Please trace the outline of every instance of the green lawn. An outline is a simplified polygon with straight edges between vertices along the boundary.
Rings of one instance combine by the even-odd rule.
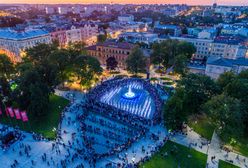
[[[61,97],[55,95],[51,95],[53,96],[50,96],[50,100],[49,111],[46,116],[44,116],[41,118],[40,118],[38,122],[36,122],[31,118],[29,118],[29,122],[25,123],[22,122],[18,120],[14,119],[7,118],[6,116],[2,116],[0,119],[0,122],[10,125],[16,125],[20,127],[22,129],[28,131],[32,131],[36,133],[40,133],[41,134],[47,138],[54,139],[56,136],[56,132],[52,129],[56,128],[57,129],[60,119],[60,115],[62,110],[69,104],[69,101]]]
[[[210,119],[205,116],[201,115],[203,116],[191,117],[189,118],[189,122],[188,124],[192,129],[203,137],[209,140],[211,140],[212,136],[213,133],[215,128],[214,124],[210,121]],[[226,145],[232,148],[236,153],[240,153],[242,155],[248,156],[248,138],[240,138],[236,139],[236,144],[231,144],[233,145],[227,144]]]
[[[189,121],[188,123],[189,127],[194,128],[192,129],[203,137],[209,140],[211,140],[215,127],[215,125],[205,116],[200,116],[196,117],[190,117]]]
[[[227,146],[231,146],[234,151],[241,154],[242,155],[247,156],[248,158],[248,138],[242,138],[244,137],[236,139],[237,142],[236,143],[231,145],[229,144],[227,144]]]
[[[142,165],[140,165],[140,168],[175,168],[179,167],[184,168],[204,168],[206,167],[207,159],[207,155],[206,155],[195,150],[175,143],[170,141],[168,141],[157,154],[156,154],[147,162]],[[165,156],[166,151],[167,152],[167,156]]]
[[[160,77],[161,80],[167,81],[171,81],[173,80],[167,77]]]
[[[220,160],[219,159],[219,164],[218,168],[239,168],[239,167],[227,162]]]

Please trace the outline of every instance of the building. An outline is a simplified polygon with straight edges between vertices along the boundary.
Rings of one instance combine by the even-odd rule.
[[[66,44],[71,43],[78,42],[82,41],[81,31],[80,28],[75,27],[77,26],[73,26],[68,30],[66,32]]]
[[[248,38],[248,28],[241,28],[238,30],[238,34],[241,36],[245,36],[244,37]]]
[[[98,25],[96,24],[90,23],[86,23],[80,26],[81,34],[81,39],[84,43],[85,41],[85,44],[89,46],[89,45],[93,45],[96,44],[97,40],[97,37],[99,33],[98,32]]]
[[[51,37],[52,41],[57,41],[59,43],[60,47],[65,47],[67,43],[66,30],[66,28],[57,28],[49,34],[51,34]]]
[[[155,23],[154,29],[154,33],[157,33],[160,37],[167,36],[173,36],[177,37],[181,35],[182,33],[182,31],[180,27],[175,25],[162,25],[157,22],[158,23]]]
[[[211,54],[213,40],[207,39],[190,38],[184,37],[170,37],[170,39],[172,39],[181,41],[185,41],[191,43],[195,46],[196,50],[196,52],[193,56],[194,59],[202,60],[210,56]]]
[[[239,74],[241,71],[246,70],[248,69],[248,59],[244,58],[235,59],[218,58],[214,57],[215,58],[209,58],[207,62],[206,67],[205,74],[209,76],[214,79],[218,79],[219,76],[225,72],[230,71],[235,72],[233,73]]]
[[[79,6],[76,6],[72,7],[72,12],[75,14],[80,14],[82,10],[83,9]]]
[[[55,13],[55,9],[52,7],[46,7],[45,10],[46,14],[54,14]]]
[[[204,30],[198,33],[198,38],[203,39],[214,39],[215,38],[217,34],[217,30],[214,28],[207,28],[209,29],[204,29]]]
[[[33,29],[20,31],[16,31],[12,29],[1,29],[0,32],[0,49],[1,53],[5,53],[6,54],[10,57],[13,62],[17,62],[21,61],[21,57],[25,50],[34,46],[40,43],[47,43],[45,44],[51,43],[51,37],[49,33],[49,32],[39,29]]]
[[[118,21],[123,22],[133,22],[134,20],[134,16],[132,15],[127,14],[119,16],[118,17]]]
[[[175,9],[169,8],[167,8],[163,10],[162,13],[167,16],[173,17],[177,15],[178,13],[179,12]]]
[[[109,57],[113,57],[117,60],[118,64],[118,67],[123,68],[127,67],[126,66],[125,62],[127,58],[131,52],[135,45],[125,42],[120,43],[112,42],[103,42],[105,43],[100,43],[96,45],[91,46],[87,48],[88,54],[95,57],[100,61],[101,65],[106,65],[106,61]]]
[[[86,23],[82,23],[75,25],[62,25],[64,26],[59,25],[52,29],[51,34],[52,41],[58,41],[60,46],[63,47],[65,47],[68,43],[79,42],[83,42],[88,46],[96,44],[97,40],[98,30],[98,25],[93,23],[85,22]]]
[[[204,8],[202,15],[204,17],[210,17],[214,14],[214,10],[212,9],[207,9],[209,8],[205,9]]]
[[[211,39],[187,38],[189,37],[170,37],[170,39],[172,39],[181,41],[185,41],[193,44],[196,48],[196,52],[193,57],[195,59],[202,60],[207,58],[211,56],[217,57],[221,57],[231,59],[243,58],[247,57],[247,47],[246,47],[242,44],[242,40],[238,39],[236,39],[233,37],[218,37],[213,40]],[[161,39],[158,41],[162,41],[167,39]]]
[[[187,31],[188,35],[195,36],[193,37],[198,37],[198,34],[204,29],[200,28],[196,27],[198,28],[187,28]]]
[[[238,33],[238,29],[234,27],[230,26],[227,26],[221,29],[221,34],[224,35],[237,35]]]
[[[211,51],[210,56],[221,57],[230,59],[234,59],[243,58],[247,57],[247,47],[244,45],[243,44],[245,39],[241,37],[237,36],[219,36],[214,39],[214,40]]]
[[[58,7],[58,13],[62,15],[66,14],[71,11],[68,9],[70,8],[64,7]]]
[[[126,32],[121,34],[120,33],[119,38],[124,38],[125,40],[126,41],[132,43],[141,43],[150,44],[158,41],[158,34],[145,32]]]

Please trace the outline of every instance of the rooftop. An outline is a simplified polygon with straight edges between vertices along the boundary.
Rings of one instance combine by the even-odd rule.
[[[180,29],[180,27],[176,25],[165,25],[157,24],[157,26],[156,24],[154,28],[165,29]]]
[[[248,66],[248,59],[244,58],[235,59],[219,58],[215,59],[211,58],[209,58],[207,62],[207,64],[214,65],[222,66],[231,67],[236,66],[234,65],[241,66]]]
[[[143,32],[125,32],[120,35],[133,36],[139,36],[150,37],[157,36],[159,35],[155,33]]]
[[[243,37],[239,36],[219,36],[215,38],[214,41],[214,42],[219,43],[223,43],[233,45],[237,45],[245,41],[245,39]]]
[[[127,49],[131,49],[135,46],[134,45],[126,42],[105,42],[103,43],[99,43],[96,45],[90,46],[86,49],[91,50],[96,50],[96,46],[110,47],[113,48]]]
[[[47,35],[48,35],[48,31],[47,31],[40,29],[36,29],[21,31],[17,31],[10,29],[0,29],[0,39],[18,40],[30,39],[36,37]]]

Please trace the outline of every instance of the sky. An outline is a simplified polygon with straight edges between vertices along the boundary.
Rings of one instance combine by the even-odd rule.
[[[112,3],[110,2],[116,3],[120,3],[125,4],[129,3],[140,4],[151,4],[149,3],[156,4],[176,4],[174,3],[180,4],[199,5],[212,5],[214,0],[0,0],[0,4],[3,3],[29,3],[38,4],[36,3],[43,4],[54,4],[71,3],[69,4],[76,3],[81,3],[79,4],[86,3]],[[229,5],[248,6],[248,0],[217,0],[217,4],[224,5]]]

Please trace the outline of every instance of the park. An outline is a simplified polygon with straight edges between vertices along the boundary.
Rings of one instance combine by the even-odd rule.
[[[145,168],[196,167],[223,168],[248,167],[247,140],[243,134],[245,126],[240,124],[240,128],[231,129],[235,124],[242,123],[241,106],[246,100],[242,95],[231,92],[230,90],[246,78],[246,72],[237,76],[231,75],[234,81],[233,85],[226,85],[226,80],[230,79],[230,74],[225,74],[216,82],[205,76],[187,73],[185,69],[176,68],[176,72],[163,75],[160,68],[151,70],[149,79],[146,72],[145,61],[140,50],[135,48],[127,62],[128,66],[126,71],[114,73],[101,67],[99,62],[93,57],[82,55],[80,49],[82,44],[74,45],[67,49],[59,49],[53,44],[49,45],[41,44],[28,50],[26,59],[21,63],[17,65],[12,64],[5,55],[0,55],[1,61],[5,63],[0,65],[1,75],[1,114],[0,119],[1,139],[0,164],[4,167],[58,167],[123,167],[127,166]],[[155,57],[154,63],[163,62],[162,57]],[[161,69],[168,69],[171,65],[164,64],[156,67],[165,66]],[[72,85],[77,86],[77,90],[68,88]],[[223,108],[228,116],[222,117]],[[42,60],[39,56],[41,51],[44,56]],[[233,115],[232,110],[238,112]],[[219,103],[224,101],[224,106]],[[233,117],[231,121],[229,116]]]

